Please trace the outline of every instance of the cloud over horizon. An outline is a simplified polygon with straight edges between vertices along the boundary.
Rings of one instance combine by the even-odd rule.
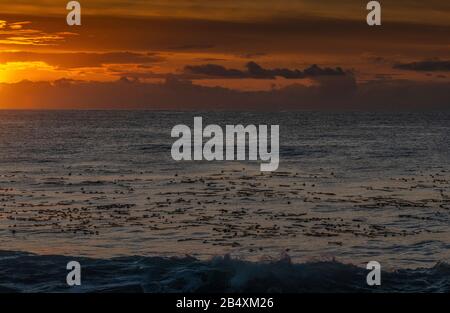
[[[315,64],[303,70],[295,69],[280,68],[270,69],[265,68],[253,61],[246,64],[246,70],[232,69],[228,69],[223,66],[215,64],[195,65],[186,65],[183,71],[188,74],[194,74],[203,76],[207,78],[229,78],[242,79],[246,78],[263,79],[274,79],[277,77],[282,77],[288,79],[299,79],[323,76],[343,76],[347,74],[340,67],[332,68],[322,68]]]
[[[279,89],[264,91],[241,91],[218,87],[208,87],[196,85],[189,81],[169,77],[164,83],[148,83],[123,78],[113,82],[92,82],[68,80],[60,80],[53,82],[34,82],[26,81],[10,84],[0,84],[0,107],[22,109],[142,109],[157,110],[232,110],[241,111],[324,110],[450,110],[450,90],[447,83],[388,80],[373,81],[357,84],[351,76],[341,77],[322,77],[318,86],[305,86],[296,84]]]
[[[446,108],[450,81],[448,56],[450,52],[450,6],[447,0],[431,0],[425,4],[417,0],[405,9],[403,1],[383,4],[383,26],[378,28],[368,27],[365,21],[366,8],[355,0],[317,2],[313,0],[248,1],[162,0],[123,0],[119,1],[93,0],[83,7],[82,27],[69,27],[65,20],[66,9],[56,0],[22,0],[18,2],[0,3],[0,83],[0,108],[114,108],[185,109],[240,109],[245,110],[330,109],[424,108]]]
[[[9,51],[0,52],[0,63],[15,62],[45,62],[46,64],[60,68],[100,67],[109,64],[145,64],[158,62],[163,60],[163,57],[151,52],[133,52],[125,51],[103,52],[41,52],[19,51],[7,52]]]
[[[427,71],[431,72],[436,71],[450,71],[450,60],[429,60],[427,61],[422,61],[407,63],[398,63],[394,65],[394,68],[397,69],[415,71]]]

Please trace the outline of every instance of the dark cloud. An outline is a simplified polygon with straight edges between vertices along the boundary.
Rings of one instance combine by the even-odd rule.
[[[125,46],[128,51],[170,51],[168,47],[185,49],[190,48],[205,49],[209,52],[242,55],[254,52],[272,54],[277,53],[302,54],[317,53],[337,56],[362,54],[368,51],[376,55],[396,55],[409,56],[413,59],[435,57],[445,58],[449,51],[447,40],[450,26],[424,25],[419,23],[408,23],[390,22],[376,32],[359,19],[344,20],[332,17],[326,18],[307,16],[300,16],[289,18],[276,18],[240,21],[234,19],[229,21],[204,19],[157,17],[142,17],[138,18],[113,16],[96,14],[83,16],[83,24],[88,26],[75,29],[61,22],[61,16],[25,16],[3,15],[2,19],[14,22],[28,20],[33,22],[32,27],[49,34],[56,32],[77,32],[78,36],[72,36],[52,48],[64,51],[105,51],[109,50],[122,51]],[[5,44],[6,48],[17,49],[17,46],[9,46]]]
[[[189,65],[184,68],[184,73],[189,74],[200,75],[209,78],[243,78],[266,79],[273,79],[277,77],[282,77],[288,79],[298,79],[325,76],[343,76],[347,74],[340,67],[334,68],[322,68],[316,65],[313,65],[303,70],[282,68],[268,69],[264,68],[260,65],[254,62],[250,62],[246,64],[246,70],[233,69],[229,69],[217,64],[193,65]]]
[[[243,71],[236,69],[228,69],[223,66],[214,64],[208,64],[204,65],[189,65],[185,66],[184,71],[185,74],[189,74],[200,75],[207,77],[233,78],[249,78],[248,74]]]
[[[415,71],[428,71],[426,72],[435,71],[450,71],[450,61],[440,60],[431,60],[427,61],[423,61],[408,63],[398,63],[394,65],[394,68],[397,69]]]
[[[11,99],[14,99],[14,108],[65,109],[140,109],[163,110],[262,110],[269,111],[292,110],[392,110],[450,110],[450,90],[447,83],[382,80],[358,84],[351,75],[345,76],[323,76],[318,79],[319,84],[314,86],[292,85],[284,88],[265,91],[241,91],[218,87],[205,87],[175,78],[169,78],[163,83],[148,83],[126,78],[113,82],[94,82],[63,80],[52,82],[31,82],[27,81],[11,84],[0,84],[0,106],[8,108],[11,104]]]
[[[19,51],[15,52],[0,52],[0,63],[11,62],[22,62],[41,61],[53,66],[61,68],[97,67],[108,64],[142,64],[158,62],[164,59],[162,57],[154,53],[116,52],[92,53],[94,52],[75,52],[71,53],[59,52],[46,53],[42,52],[34,52]]]

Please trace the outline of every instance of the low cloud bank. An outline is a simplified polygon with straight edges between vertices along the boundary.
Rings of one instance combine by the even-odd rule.
[[[269,111],[292,110],[450,110],[450,89],[448,83],[403,81],[399,80],[381,80],[357,84],[353,76],[339,76],[335,77],[321,77],[317,86],[292,85],[281,89],[265,91],[241,91],[218,87],[208,87],[196,85],[189,81],[170,77],[163,83],[146,83],[125,78],[112,82],[94,82],[63,80],[52,82],[31,82],[27,81],[11,84],[0,84],[0,108],[24,109],[130,109],[171,110],[265,110]]]

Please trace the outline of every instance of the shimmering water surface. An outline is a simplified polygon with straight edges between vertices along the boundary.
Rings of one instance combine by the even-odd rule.
[[[412,113],[211,113],[100,111],[0,111],[0,250],[105,258],[124,256],[192,256],[199,260],[226,255],[250,261],[278,260],[281,255],[288,256],[296,263],[336,259],[340,262],[362,266],[371,260],[380,261],[385,269],[429,268],[440,262],[450,262],[450,113]],[[176,162],[171,159],[171,128],[178,124],[193,125],[193,116],[203,116],[203,124],[280,124],[281,161],[277,173],[260,173],[258,162]]]

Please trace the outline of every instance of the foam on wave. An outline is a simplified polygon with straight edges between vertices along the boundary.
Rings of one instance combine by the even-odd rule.
[[[76,258],[65,256],[37,255],[21,252],[0,251],[0,292],[150,292],[155,293],[170,292],[202,292],[206,293],[213,292],[221,293],[226,292],[287,293],[368,292],[450,292],[450,265],[446,263],[438,263],[433,268],[405,269],[382,273],[382,286],[374,288],[366,286],[367,270],[353,265],[330,261],[293,264],[287,256],[272,262],[251,262],[233,259],[228,256],[216,257],[209,261],[202,261],[191,257],[177,258],[132,256],[107,259]],[[67,261],[76,259],[82,266],[82,286],[70,289],[65,283]]]

